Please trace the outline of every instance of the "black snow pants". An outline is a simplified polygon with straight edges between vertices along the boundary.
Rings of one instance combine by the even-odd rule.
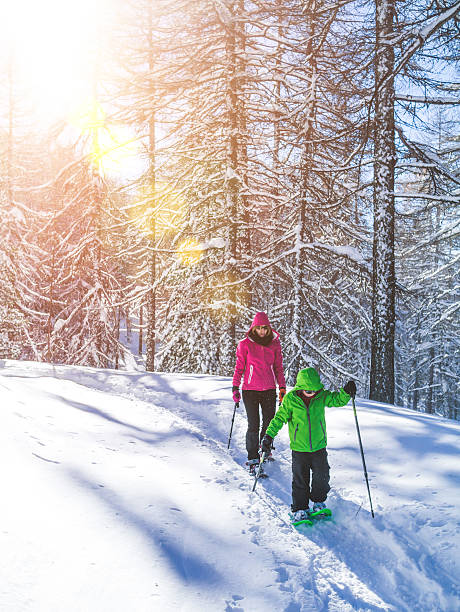
[[[329,471],[330,469],[327,458],[327,450],[324,448],[314,452],[308,452],[292,451],[292,503],[291,508],[293,512],[307,509],[310,499],[314,502],[324,502],[330,489],[329,482]],[[311,473],[311,488],[310,485],[310,471]]]
[[[259,456],[258,452],[260,440],[262,439],[271,420],[275,414],[276,408],[276,389],[263,390],[265,391],[245,390],[242,391],[242,396],[247,415],[248,423],[248,427],[246,435],[246,447],[248,455],[248,460],[257,459]],[[262,426],[260,429],[260,420],[259,407],[261,408],[262,414]]]

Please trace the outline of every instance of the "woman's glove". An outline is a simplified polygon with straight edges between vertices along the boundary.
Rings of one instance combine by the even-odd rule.
[[[273,438],[267,434],[265,434],[261,442],[261,450],[267,454],[271,453]]]
[[[352,379],[345,384],[343,388],[345,392],[349,395],[354,398],[356,394],[356,390],[357,390],[355,382]]]
[[[239,387],[232,387],[232,394],[233,400],[235,403],[239,403],[241,398],[239,390]]]
[[[280,387],[279,390],[279,400],[280,404],[282,402],[284,397],[286,394],[286,388],[282,387]]]

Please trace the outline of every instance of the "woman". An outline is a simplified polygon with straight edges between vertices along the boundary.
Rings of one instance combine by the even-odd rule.
[[[286,385],[283,368],[281,346],[278,333],[272,329],[267,314],[263,312],[257,312],[245,339],[239,342],[237,349],[232,391],[235,404],[240,401],[239,387],[243,376],[242,394],[248,421],[248,429],[246,435],[246,447],[248,455],[248,464],[250,473],[254,474],[257,470],[259,465],[259,443],[276,411],[276,385],[279,385],[279,398],[281,402],[286,392]],[[260,422],[259,407],[262,412],[262,427],[260,430]]]

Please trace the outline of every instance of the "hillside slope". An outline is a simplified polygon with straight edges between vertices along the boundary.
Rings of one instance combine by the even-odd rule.
[[[286,520],[290,499],[290,455],[286,427],[276,439],[276,461],[269,466],[270,478],[260,483],[255,493],[244,465],[245,416],[241,407],[237,414],[230,452],[226,448],[233,406],[229,400],[231,381],[221,377],[125,372],[8,361],[0,362],[0,399],[1,403],[0,456],[2,468],[0,603],[1,611],[81,611],[224,610],[305,612],[366,610],[455,611],[460,609],[459,516],[460,497],[459,424],[391,406],[358,400],[357,405],[376,517],[371,518],[351,407],[328,409],[329,459],[332,477],[329,503],[336,519],[296,533]]]

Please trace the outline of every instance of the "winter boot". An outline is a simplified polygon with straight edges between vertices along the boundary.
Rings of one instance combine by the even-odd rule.
[[[248,466],[249,473],[251,476],[255,476],[258,472],[260,463],[259,464],[259,459],[254,459],[246,461],[246,465]],[[262,467],[261,470],[261,474],[263,470],[263,468]]]
[[[303,509],[295,511],[290,513],[291,521],[294,523],[299,521],[308,520],[309,518],[309,509],[307,508],[308,509]]]
[[[313,512],[321,511],[322,510],[326,509],[326,505],[325,502],[314,502],[313,507]]]

